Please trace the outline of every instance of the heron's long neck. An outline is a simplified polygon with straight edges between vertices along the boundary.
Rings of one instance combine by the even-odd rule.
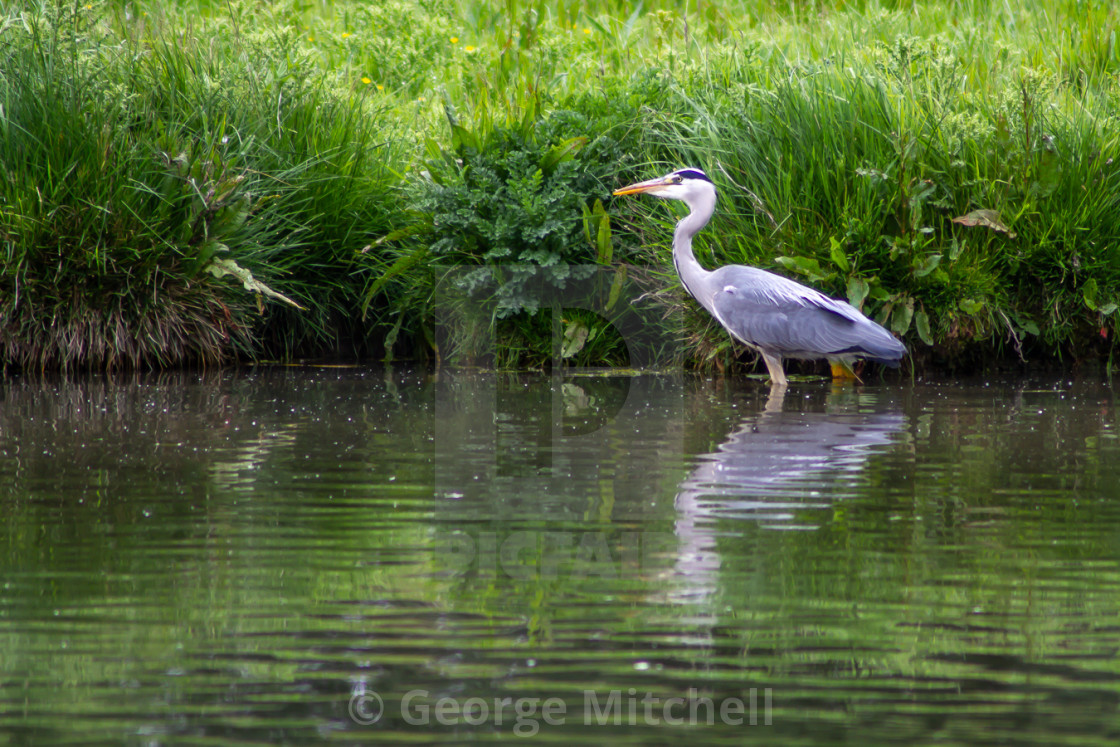
[[[705,280],[711,273],[698,262],[692,250],[692,239],[708,222],[714,209],[714,194],[711,199],[689,204],[691,209],[690,214],[678,222],[674,233],[673,248],[673,256],[674,264],[680,278],[686,289],[692,295],[707,309],[710,305],[710,300],[704,296]]]

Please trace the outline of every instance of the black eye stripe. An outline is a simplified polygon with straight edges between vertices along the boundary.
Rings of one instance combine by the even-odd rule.
[[[693,179],[711,182],[710,178],[702,171],[695,169],[682,169],[674,173],[674,177],[678,181],[684,178]]]

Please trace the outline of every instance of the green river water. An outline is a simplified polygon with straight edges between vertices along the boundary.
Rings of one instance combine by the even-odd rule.
[[[825,381],[800,381],[779,399],[757,380],[712,379],[682,374],[494,374],[358,368],[266,368],[241,371],[63,379],[7,377],[0,388],[0,744],[343,744],[481,741],[613,744],[967,744],[1116,745],[1120,739],[1120,439],[1115,391],[1104,381],[1050,378],[833,387]]]

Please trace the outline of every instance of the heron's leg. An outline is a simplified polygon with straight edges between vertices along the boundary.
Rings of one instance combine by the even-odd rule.
[[[788,382],[783,369],[781,357],[760,351],[770,373],[771,381],[773,385],[783,387],[787,386]]]

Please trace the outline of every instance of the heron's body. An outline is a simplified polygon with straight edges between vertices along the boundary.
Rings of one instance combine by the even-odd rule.
[[[774,384],[785,386],[787,382],[781,363],[782,358],[816,359],[823,358],[848,364],[860,357],[897,368],[906,348],[885,329],[868,318],[850,304],[830,297],[790,279],[761,269],[739,265],[727,265],[710,272],[697,261],[691,247],[692,238],[706,225],[715,209],[716,193],[713,183],[698,169],[682,169],[660,178],[632,185],[616,191],[616,195],[647,193],[663,198],[683,200],[690,208],[690,214],[678,222],[673,241],[674,265],[687,291],[737,339],[759,351],[766,363]]]

